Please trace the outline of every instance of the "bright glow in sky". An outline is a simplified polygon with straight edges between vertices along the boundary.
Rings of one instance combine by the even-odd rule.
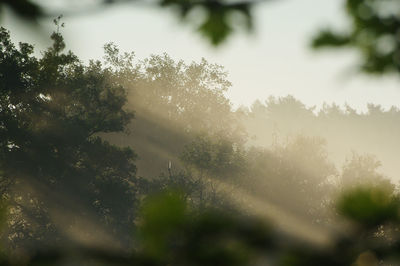
[[[117,44],[122,51],[134,51],[140,60],[152,54],[169,53],[173,58],[188,61],[198,61],[203,57],[211,62],[223,65],[229,73],[233,86],[228,95],[235,106],[249,105],[257,99],[264,100],[271,95],[280,96],[291,94],[309,106],[315,105],[320,106],[323,102],[343,104],[347,102],[350,106],[364,111],[367,103],[380,104],[386,108],[395,105],[400,106],[400,80],[394,77],[378,78],[357,74],[355,68],[357,61],[356,54],[350,51],[312,51],[308,46],[311,36],[320,28],[331,24],[345,27],[346,23],[342,8],[342,0],[276,0],[256,7],[255,18],[256,31],[252,34],[238,33],[220,48],[212,48],[199,34],[194,34],[190,26],[180,23],[175,15],[168,10],[146,7],[133,4],[116,6],[101,12],[63,18],[67,26],[63,31],[68,47],[84,60],[102,58],[102,45],[111,41]],[[42,33],[30,33],[33,29],[7,15],[1,24],[11,30],[14,40],[35,43],[38,49],[42,49],[50,43],[47,37],[53,29],[50,19],[43,22]]]

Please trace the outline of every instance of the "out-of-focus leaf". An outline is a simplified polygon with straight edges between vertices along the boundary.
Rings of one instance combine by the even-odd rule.
[[[0,0],[0,8],[4,5],[9,7],[17,14],[22,17],[27,19],[34,20],[43,15],[43,12],[41,7],[37,4],[32,1],[28,0]]]
[[[346,192],[337,203],[338,211],[346,217],[364,226],[369,227],[378,225],[390,221],[395,221],[398,219],[399,211],[399,201],[389,192],[383,188],[360,187]]]
[[[333,47],[340,47],[349,46],[361,54],[361,61],[359,65],[360,70],[369,74],[400,73],[400,44],[398,36],[400,25],[400,1],[382,0],[345,0],[345,8],[350,21],[350,25],[337,34],[330,31],[323,30],[312,40],[312,48]]]
[[[139,231],[141,235],[142,251],[146,257],[158,263],[169,265],[201,265],[240,266],[249,265],[261,253],[266,251],[271,245],[271,234],[269,229],[264,223],[251,217],[233,216],[220,210],[204,209],[189,209],[180,194],[168,192],[147,199],[143,207]]]
[[[144,254],[158,260],[162,259],[168,255],[168,243],[173,242],[172,238],[177,234],[179,230],[185,222],[185,204],[178,193],[172,192],[151,197],[146,201],[142,209],[142,219],[140,228],[140,232],[143,244],[143,250]]]
[[[340,46],[347,45],[350,41],[349,37],[348,36],[334,33],[328,30],[324,30],[326,31],[321,31],[312,41],[312,46],[313,48],[317,48],[330,46]]]
[[[253,27],[251,7],[257,2],[247,1],[234,3],[221,0],[159,0],[158,5],[163,8],[168,7],[176,8],[179,17],[190,24],[196,24],[192,27],[196,30],[212,43],[211,44],[216,46],[224,42],[234,31],[236,26],[241,27],[248,31]],[[47,16],[52,16],[46,12],[46,4],[40,5],[33,1],[29,0],[0,0],[0,11],[2,6],[8,6],[20,16],[33,21],[40,17]],[[187,15],[196,8],[201,8],[205,11],[205,15],[199,26],[191,17]],[[97,4],[100,9],[113,4],[128,2],[134,0],[104,0]],[[235,12],[241,14],[245,19],[232,19],[231,14]],[[68,9],[60,8],[57,12],[62,14]],[[199,20],[196,17],[194,20]]]
[[[209,39],[213,45],[217,45],[223,42],[231,33],[232,29],[227,20],[227,14],[225,10],[221,9],[222,10],[210,10],[207,17],[201,26],[198,28],[199,32]]]
[[[234,25],[239,26],[249,31],[252,27],[252,17],[251,8],[252,4],[251,2],[229,3],[222,1],[206,1],[176,0],[162,0],[158,3],[163,7],[170,6],[175,7],[178,11],[178,13],[182,19],[188,19],[189,12],[196,8],[201,8],[206,12],[205,16],[197,30],[210,41],[215,46],[219,45],[225,41],[234,31]],[[232,19],[232,15],[234,12],[238,13],[245,18],[242,20],[236,20]],[[187,22],[192,23],[192,20]]]

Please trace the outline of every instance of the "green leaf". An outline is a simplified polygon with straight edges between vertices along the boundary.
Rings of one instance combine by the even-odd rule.
[[[339,212],[346,217],[364,226],[369,227],[378,225],[390,221],[395,221],[398,219],[399,209],[399,202],[386,188],[374,187],[376,188],[368,187],[360,187],[348,191],[338,200],[337,207]]]

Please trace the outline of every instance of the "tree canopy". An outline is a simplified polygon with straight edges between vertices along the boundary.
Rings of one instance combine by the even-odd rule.
[[[17,244],[20,239],[32,239],[32,249],[37,241],[57,242],[69,230],[84,230],[79,227],[92,222],[108,233],[118,235],[117,239],[124,240],[133,220],[133,212],[135,204],[135,189],[132,185],[135,180],[135,153],[129,148],[118,148],[101,139],[98,133],[121,131],[134,115],[123,108],[126,102],[126,90],[110,80],[110,71],[98,62],[92,62],[85,67],[72,52],[62,53],[65,46],[62,36],[58,31],[52,34],[53,46],[43,53],[42,58],[33,57],[33,46],[21,42],[18,48],[13,45],[8,31],[1,27],[0,34],[0,118],[0,173],[3,192],[2,196],[11,205],[10,232],[9,237]],[[98,232],[86,232],[94,237]],[[28,224],[37,224],[39,228],[34,228]],[[62,213],[59,206],[64,206]]]

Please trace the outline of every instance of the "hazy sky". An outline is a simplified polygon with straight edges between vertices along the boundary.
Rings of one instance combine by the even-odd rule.
[[[393,105],[400,106],[400,80],[396,78],[374,78],[356,73],[357,55],[350,51],[312,51],[308,46],[311,36],[320,28],[332,24],[342,28],[346,26],[341,0],[277,0],[255,7],[255,32],[251,34],[239,33],[229,39],[227,43],[218,48],[213,48],[200,36],[194,33],[189,25],[180,23],[176,16],[171,11],[134,4],[119,5],[100,12],[63,18],[67,26],[63,31],[68,47],[84,60],[102,58],[102,46],[107,42],[113,41],[124,51],[134,51],[141,60],[151,54],[169,53],[174,59],[182,59],[188,62],[201,60],[202,56],[211,62],[223,65],[229,73],[229,78],[234,84],[228,95],[235,105],[249,105],[256,99],[264,100],[271,95],[280,96],[291,94],[308,105],[320,105],[324,102],[347,103],[360,110],[364,110],[367,102],[380,104],[386,107]],[[51,25],[51,20],[43,21],[42,33],[35,31],[25,24],[17,21],[10,15],[6,15],[0,23],[11,30],[14,40],[35,43],[37,48],[42,49],[49,44],[47,37],[53,29]]]

